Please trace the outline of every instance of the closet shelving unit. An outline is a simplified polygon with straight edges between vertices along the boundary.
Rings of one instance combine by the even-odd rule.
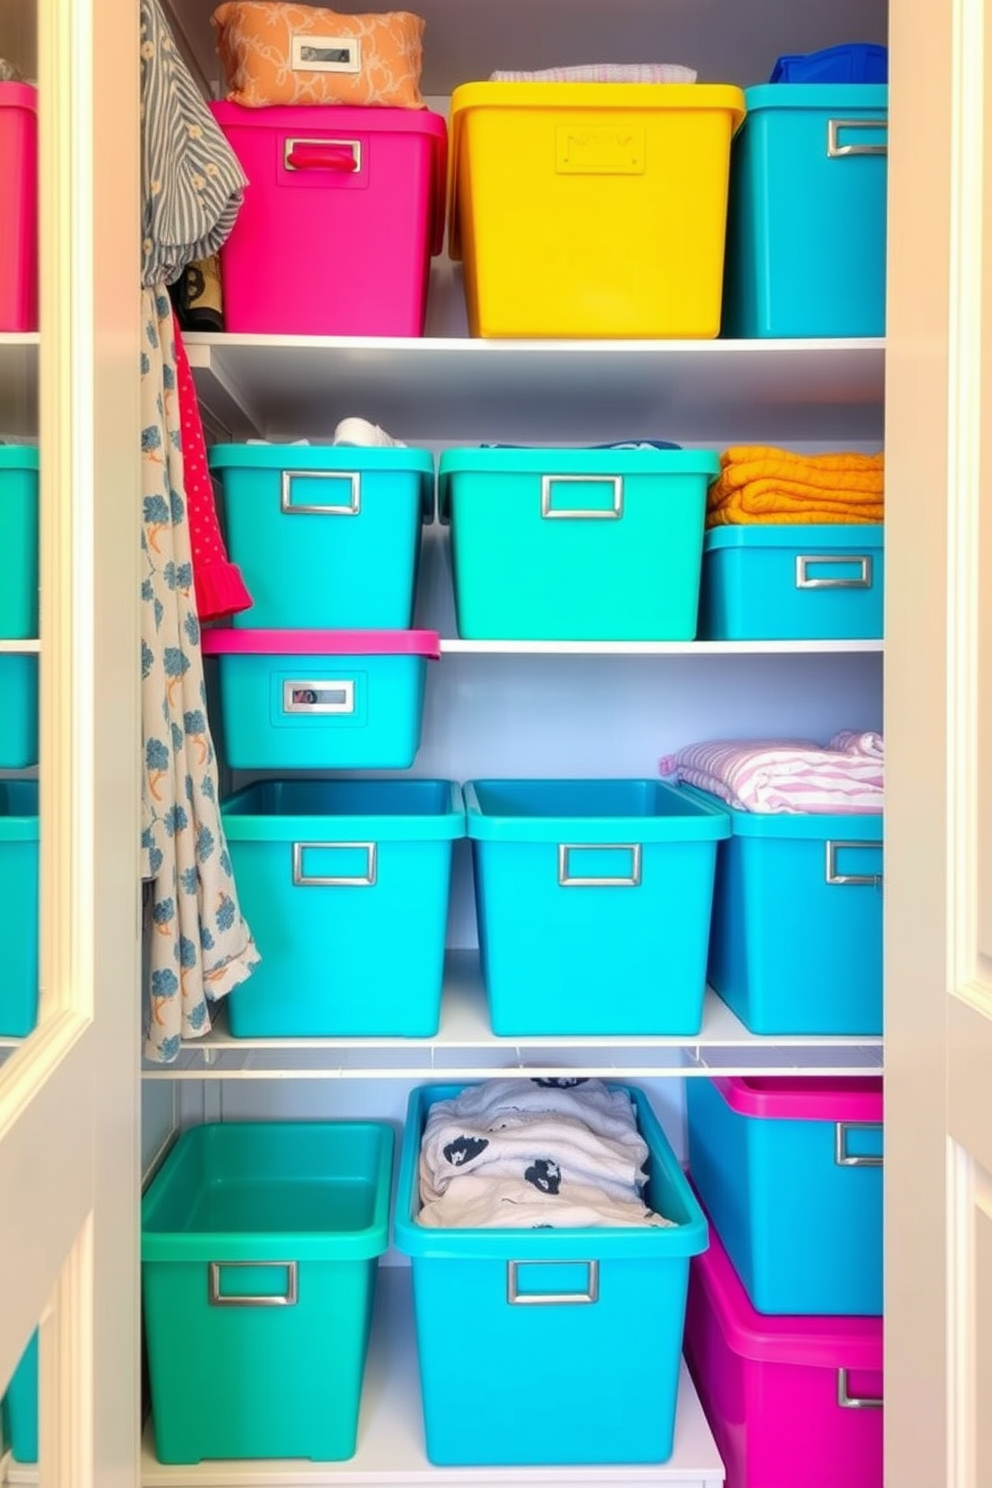
[[[423,341],[193,334],[186,341],[209,427],[219,438],[325,438],[339,417],[360,412],[409,442],[434,447],[487,440],[573,442],[654,436],[718,448],[734,443],[781,443],[810,448],[877,447],[883,435],[885,345],[880,339],[767,342],[475,342],[467,339],[457,273],[442,259],[434,265],[428,333]],[[426,531],[420,623],[437,624],[443,656],[431,669],[423,744],[414,773],[466,779],[486,774],[655,774],[657,755],[692,738],[761,727],[822,737],[845,725],[880,726],[884,645],[878,641],[770,643],[624,643],[470,642],[456,638],[442,528]],[[449,955],[440,1033],[436,1039],[234,1040],[222,1008],[208,1037],[185,1045],[174,1066],[143,1066],[143,1166],[150,1175],[178,1126],[203,1119],[377,1115],[400,1123],[409,1086],[427,1080],[461,1081],[509,1071],[535,1075],[554,1070],[638,1081],[647,1090],[677,1150],[683,1150],[683,1080],[715,1073],[864,1073],[883,1069],[881,1039],[755,1037],[709,992],[700,1034],[690,1039],[499,1039],[489,1031],[473,934],[467,850],[456,855]],[[779,52],[802,52],[852,39],[886,41],[885,0],[614,0],[419,0],[428,23],[424,85],[431,107],[443,109],[452,87],[502,66],[538,67],[610,56],[685,61],[699,68],[701,81],[761,81]],[[265,1461],[167,1467],[156,1461],[150,1427],[146,1426],[138,1481],[146,1488],[300,1488],[313,1484],[353,1484],[368,1488],[571,1488],[631,1484],[671,1488],[718,1488],[724,1471],[691,1382],[683,1369],[675,1453],[667,1465],[624,1468],[434,1469],[424,1456],[409,1274],[391,1253],[382,1267],[356,1458],[340,1464]],[[0,434],[37,436],[38,337],[0,335]],[[164,0],[181,45],[207,92],[217,79],[208,0]],[[37,1472],[0,1461],[0,1483],[33,1485]]]

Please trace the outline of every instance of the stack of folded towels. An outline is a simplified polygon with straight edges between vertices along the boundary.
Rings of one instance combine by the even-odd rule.
[[[722,473],[708,493],[706,527],[741,524],[881,524],[884,519],[884,455],[849,452],[808,456],[771,446],[740,446],[727,449],[721,457]]]
[[[453,1099],[438,1101],[430,1109],[422,1139],[419,1170],[422,1207],[417,1220],[423,1226],[443,1228],[526,1228],[667,1226],[672,1222],[648,1209],[642,1196],[647,1180],[649,1149],[637,1129],[635,1110],[628,1094],[597,1080],[567,1077],[529,1080],[496,1080],[466,1089]]]
[[[791,813],[867,815],[884,811],[884,741],[878,733],[845,730],[833,736],[825,747],[804,739],[734,741],[718,740],[687,746],[659,761],[660,775],[713,793],[734,809],[757,813]]]

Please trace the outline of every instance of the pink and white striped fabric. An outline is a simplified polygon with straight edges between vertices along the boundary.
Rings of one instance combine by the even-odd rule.
[[[694,69],[674,64],[622,64],[600,63],[596,64],[560,67],[534,71],[493,71],[489,81],[508,82],[683,84],[694,84],[698,75]]]
[[[661,775],[713,793],[734,809],[757,813],[878,814],[884,809],[884,742],[881,735],[871,732],[844,731],[834,736],[825,747],[806,739],[787,740],[711,741],[685,747],[659,761]]]

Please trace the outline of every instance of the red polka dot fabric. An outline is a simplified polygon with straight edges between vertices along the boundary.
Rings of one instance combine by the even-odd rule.
[[[238,568],[228,558],[217,517],[213,486],[208,467],[203,429],[194,382],[178,321],[174,315],[175,347],[186,503],[192,555],[197,613],[201,621],[220,619],[250,608],[253,602]]]

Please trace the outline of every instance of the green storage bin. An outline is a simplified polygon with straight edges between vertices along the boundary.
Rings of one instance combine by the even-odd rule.
[[[36,446],[0,445],[0,639],[11,640],[35,639],[39,632],[39,459]]]
[[[205,1459],[296,1458],[341,1462],[355,1453],[361,1389],[371,1321],[378,1256],[387,1249],[393,1150],[391,1127],[373,1122],[208,1123],[183,1132],[150,1186],[142,1204],[143,1303],[156,1452],[162,1464],[193,1464]]]
[[[451,525],[451,547],[458,629],[464,639],[601,640],[690,640],[695,639],[707,489],[720,471],[719,456],[713,451],[650,448],[627,450],[485,448],[446,451],[439,462],[439,517]]]

